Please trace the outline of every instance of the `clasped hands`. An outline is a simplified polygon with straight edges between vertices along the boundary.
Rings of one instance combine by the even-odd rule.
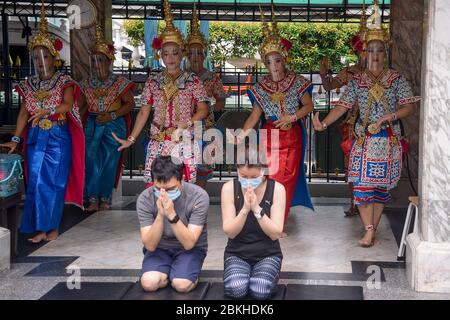
[[[169,197],[166,190],[164,189],[160,189],[160,195],[156,202],[158,211],[158,215],[161,215],[165,217],[170,220],[174,219],[176,215],[173,202]]]
[[[244,202],[243,209],[247,215],[250,211],[254,212],[257,212],[260,207],[258,202],[257,199],[256,192],[255,194],[254,189],[251,185],[245,190],[244,195]]]

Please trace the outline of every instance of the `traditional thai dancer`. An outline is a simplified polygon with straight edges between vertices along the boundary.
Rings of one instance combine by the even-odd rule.
[[[62,41],[55,38],[48,33],[48,24],[45,14],[44,4],[42,4],[39,32],[30,41],[28,46],[36,74],[26,80],[19,83],[15,89],[23,100],[17,121],[15,134],[10,142],[2,145],[10,148],[10,153],[15,150],[22,137],[24,142],[25,168],[25,175],[27,183],[26,195],[20,230],[21,232],[36,234],[28,240],[37,244],[44,240],[50,241],[57,239],[65,202],[73,203],[82,207],[83,203],[84,169],[84,153],[85,149],[83,132],[76,102],[80,91],[78,85],[69,76],[57,71],[56,67],[61,65],[59,52],[62,48]]]
[[[85,103],[87,111],[83,116],[84,129],[86,142],[86,180],[84,196],[90,204],[85,211],[92,212],[110,209],[110,205],[112,190],[116,187],[121,175],[123,159],[123,152],[117,152],[117,148],[121,145],[112,137],[112,131],[123,140],[130,134],[131,120],[130,113],[135,105],[133,91],[135,86],[132,82],[122,76],[114,75],[112,71],[112,65],[115,58],[115,50],[112,44],[108,44],[103,37],[103,33],[99,25],[96,25],[96,39],[90,50],[90,64],[91,74],[89,78],[81,82],[81,89],[83,94],[80,98],[80,110]]]
[[[187,40],[188,53],[189,71],[193,72],[199,77],[205,88],[208,98],[210,99],[208,115],[204,122],[204,129],[207,130],[214,127],[215,121],[214,112],[221,111],[225,105],[226,94],[223,88],[223,84],[219,75],[207,70],[204,66],[204,62],[207,54],[207,41],[203,34],[200,31],[200,27],[196,9],[194,4],[193,14],[191,24],[191,30]],[[213,167],[209,158],[202,158],[202,164],[197,165],[197,180],[196,184],[206,189],[207,181],[213,178]],[[203,142],[203,148],[206,146]]]
[[[237,138],[237,144],[241,143],[253,128],[262,120],[262,129],[267,129],[267,141],[263,142],[266,146],[266,154],[269,166],[269,177],[285,186],[286,193],[285,224],[291,206],[302,205],[313,209],[306,181],[306,176],[303,163],[306,149],[306,131],[303,120],[313,109],[313,103],[311,98],[312,88],[311,82],[289,70],[286,65],[289,61],[289,51],[292,45],[289,41],[280,37],[274,15],[271,29],[262,14],[263,26],[263,42],[260,49],[261,56],[270,74],[262,78],[262,79],[247,92],[253,105],[252,111],[245,123],[242,132]],[[277,130],[279,134],[279,144],[271,143],[271,130]]]
[[[354,202],[358,207],[366,232],[359,244],[364,247],[369,247],[373,245],[376,230],[380,221],[385,204],[390,200],[390,190],[396,187],[401,175],[402,161],[402,155],[401,130],[399,120],[408,116],[413,112],[415,102],[419,101],[420,97],[414,96],[410,85],[404,76],[397,71],[385,67],[389,40],[386,30],[381,26],[381,17],[377,1],[374,2],[374,14],[368,19],[368,30],[364,37],[364,46],[367,51],[367,69],[359,74],[354,75],[336,106],[326,117],[322,122],[316,113],[313,123],[316,130],[322,131],[338,119],[349,110],[357,106],[361,112],[354,131],[354,141],[351,148],[349,162],[349,181],[354,182]]]
[[[199,78],[190,72],[185,72],[180,69],[181,62],[185,49],[185,42],[181,33],[173,24],[173,17],[169,3],[165,0],[164,7],[166,25],[160,36],[154,39],[151,47],[160,52],[165,68],[161,73],[152,73],[147,80],[141,96],[142,107],[137,116],[135,125],[131,134],[126,141],[114,135],[117,141],[121,143],[119,151],[132,145],[144,127],[150,114],[152,105],[155,113],[150,128],[150,141],[148,145],[144,176],[148,187],[152,185],[151,164],[158,155],[172,155],[185,163],[184,179],[192,183],[196,182],[197,157],[200,153],[199,146],[193,139],[193,128],[194,122],[203,120],[208,115],[207,94]]]
[[[332,77],[329,66],[328,58],[324,58],[321,64],[320,73],[324,90],[329,91],[339,89],[345,86],[353,79],[354,75],[359,73],[365,69],[366,63],[366,58],[365,53],[363,50],[363,38],[366,31],[367,20],[364,7],[360,23],[360,27],[357,34],[354,35],[351,40],[351,46],[354,52],[358,57],[358,64],[343,68],[336,77]],[[341,133],[342,139],[341,147],[344,153],[344,165],[346,178],[348,181],[348,161],[355,123],[358,117],[358,112],[359,110],[356,105],[354,108],[347,112],[347,115],[343,121],[338,125]],[[353,197],[352,196],[350,208],[344,212],[347,217],[358,215],[358,210],[353,201]],[[352,193],[353,193],[353,183],[349,181],[349,186]]]

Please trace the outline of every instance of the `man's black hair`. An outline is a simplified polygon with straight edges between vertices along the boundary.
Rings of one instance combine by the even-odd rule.
[[[181,161],[170,156],[158,156],[153,162],[151,168],[151,176],[153,181],[163,182],[163,183],[167,182],[174,177],[179,181],[181,181],[183,177],[183,173],[184,165]]]

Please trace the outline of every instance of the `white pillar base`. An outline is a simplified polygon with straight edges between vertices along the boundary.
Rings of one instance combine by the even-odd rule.
[[[406,267],[407,277],[412,289],[418,292],[450,293],[450,243],[446,242],[440,243],[434,243],[421,240],[418,233],[412,233],[407,237],[406,254]]]
[[[0,227],[0,271],[9,270],[10,268],[10,243],[11,239],[10,235],[10,231],[7,229]]]

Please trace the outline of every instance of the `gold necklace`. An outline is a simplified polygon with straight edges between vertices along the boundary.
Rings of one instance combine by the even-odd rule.
[[[165,79],[165,83],[163,87],[164,95],[164,99],[166,103],[170,100],[171,100],[174,95],[178,92],[178,88],[176,84],[176,81],[183,72],[181,70],[174,76],[173,76],[166,71],[165,69],[164,73]]]

